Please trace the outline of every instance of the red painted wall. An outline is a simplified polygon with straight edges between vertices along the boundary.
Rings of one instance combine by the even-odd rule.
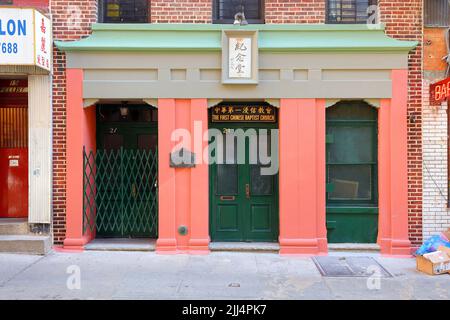
[[[49,4],[49,0],[13,0],[13,6],[22,7],[27,7],[44,8],[48,8]]]

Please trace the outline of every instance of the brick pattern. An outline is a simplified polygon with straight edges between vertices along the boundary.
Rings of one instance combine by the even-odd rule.
[[[440,106],[429,106],[429,85],[434,82],[441,80],[445,73],[440,76],[431,75],[423,80],[423,174],[423,236],[426,238],[434,234],[438,234],[450,226],[450,216],[448,212],[447,205],[448,192],[447,185],[447,136],[448,132],[447,119],[447,103],[444,103]]]
[[[265,22],[269,24],[282,23],[307,23],[312,24],[325,22],[325,4],[326,0],[265,0]]]
[[[151,13],[150,21],[153,23],[211,23],[212,19],[212,0],[150,0],[150,15]]]
[[[58,245],[62,243],[65,237],[66,223],[65,201],[66,201],[66,119],[65,82],[65,54],[54,48],[53,53],[54,62],[53,67],[53,191],[53,231],[54,243]],[[50,9],[53,19],[53,36],[54,40],[65,40],[63,41],[75,40],[90,33],[91,25],[97,18],[97,1],[82,1],[52,0],[50,4]]]
[[[430,106],[429,101],[429,84],[445,79],[445,72],[447,65],[442,59],[447,53],[444,40],[445,28],[425,28],[424,33],[424,65],[423,94],[423,168],[423,234],[425,238],[438,233],[450,227],[450,220],[449,209],[447,208],[448,190],[448,153],[447,149],[448,145],[447,138],[448,132],[447,103],[444,103],[440,106]]]
[[[380,0],[379,4],[381,16],[381,21],[386,24],[386,33],[392,37],[401,40],[417,40],[420,44],[409,56],[408,122],[408,170],[409,230],[410,240],[413,245],[419,245],[422,241],[422,133],[422,32],[423,28],[422,7],[422,0]]]

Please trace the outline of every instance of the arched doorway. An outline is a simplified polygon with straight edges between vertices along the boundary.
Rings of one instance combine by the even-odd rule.
[[[326,168],[327,190],[327,231],[329,243],[376,243],[378,234],[378,110],[363,101],[341,101],[326,110]]]

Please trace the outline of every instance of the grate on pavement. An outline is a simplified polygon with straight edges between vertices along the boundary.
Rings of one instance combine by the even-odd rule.
[[[390,278],[394,276],[388,271],[372,257],[333,257],[328,256],[324,257],[315,257],[312,259],[323,277],[369,277],[376,275],[382,278]]]

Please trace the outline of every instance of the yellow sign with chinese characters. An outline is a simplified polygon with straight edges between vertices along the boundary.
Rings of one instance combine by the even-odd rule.
[[[275,123],[277,120],[276,115],[276,111],[275,107],[263,105],[259,106],[255,105],[233,106],[217,106],[213,107],[211,115],[211,122],[258,122]]]

